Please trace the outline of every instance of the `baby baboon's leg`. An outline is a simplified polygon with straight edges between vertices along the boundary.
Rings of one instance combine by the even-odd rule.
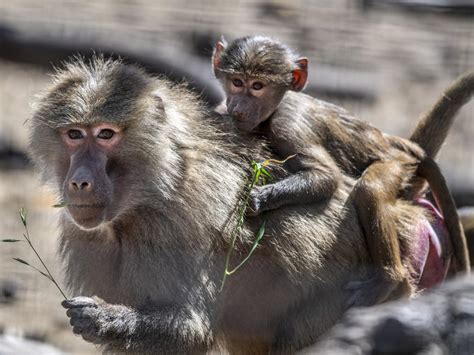
[[[351,298],[351,306],[367,306],[382,302],[397,296],[410,295],[413,289],[408,277],[408,271],[402,263],[401,252],[397,230],[397,224],[399,217],[394,206],[398,196],[403,187],[403,182],[414,173],[415,167],[405,163],[401,160],[392,160],[388,161],[378,161],[368,167],[355,186],[352,193],[359,218],[365,235],[369,253],[373,263],[370,270],[374,276],[365,281],[356,281],[349,284],[348,288],[354,292]]]

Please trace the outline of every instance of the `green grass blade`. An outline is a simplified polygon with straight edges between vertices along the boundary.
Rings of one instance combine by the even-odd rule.
[[[21,218],[22,223],[25,227],[27,226],[26,217],[26,211],[22,206],[19,210],[20,220]]]
[[[255,173],[254,183],[257,184],[259,180],[261,174],[261,170],[258,170],[256,174]]]
[[[229,271],[226,271],[227,275],[231,275],[237,271],[247,262],[254,252],[255,251],[264,235],[266,223],[265,219],[264,221],[259,229],[257,233],[257,235],[247,256],[243,259],[241,263],[239,264],[233,269]]]
[[[54,283],[54,280],[47,274],[43,272],[36,268],[33,268],[40,273],[42,275]]]
[[[24,260],[19,258],[13,258],[13,260],[14,260],[30,267],[41,274],[42,275],[51,281],[55,282],[54,281],[49,275],[40,270],[34,266],[30,264]]]
[[[61,208],[66,206],[67,205],[66,202],[63,202],[56,204],[51,207],[55,208]]]
[[[22,259],[18,258],[14,258],[12,259],[23,264],[28,265],[26,266],[31,266],[29,263]]]
[[[271,178],[271,174],[264,168],[262,166],[261,170],[262,174],[266,175],[267,177]]]

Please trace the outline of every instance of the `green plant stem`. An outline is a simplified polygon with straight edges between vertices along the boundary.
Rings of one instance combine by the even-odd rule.
[[[64,299],[68,299],[58,284],[45,264],[33,245],[30,239],[29,231],[27,226],[25,222],[24,226],[26,234],[23,235],[26,240],[31,248],[34,252],[42,265],[49,276],[49,279],[52,281],[59,291],[64,298]]]
[[[227,276],[230,275],[229,271],[230,258],[236,242],[237,236],[244,222],[244,216],[246,212],[250,195],[250,192],[253,188],[255,184],[255,174],[250,184],[247,189],[244,200],[239,209],[239,217],[235,229],[234,227],[231,241],[231,245],[227,253],[226,258],[225,265],[225,269],[223,277],[219,291],[221,292],[223,290]]]
[[[245,258],[233,269],[229,271],[225,271],[227,275],[231,275],[234,273],[244,265],[247,260],[249,260],[249,259],[257,247],[259,242],[262,238],[265,230],[266,219],[265,215],[264,221],[258,232],[256,239],[255,239],[251,249]]]
[[[225,268],[219,292],[223,290],[227,277],[233,274],[247,262],[258,246],[260,241],[263,237],[265,231],[266,221],[266,215],[264,216],[262,224],[252,245],[251,249],[247,255],[236,267],[229,271],[230,258],[234,249],[237,237],[245,220],[245,215],[248,205],[248,203],[252,189],[256,185],[261,181],[261,185],[266,185],[267,178],[271,180],[272,178],[271,174],[265,169],[270,163],[283,164],[290,159],[294,158],[297,154],[293,154],[282,160],[268,159],[262,163],[258,163],[254,161],[251,163],[254,174],[253,174],[251,183],[248,185],[246,193],[242,203],[238,209],[238,220],[234,229],[232,230],[231,245],[226,255]],[[232,215],[236,208],[236,207],[233,208]]]
[[[268,165],[270,162],[283,163],[294,156],[291,156],[284,160],[284,161],[268,160],[263,163],[258,163],[252,160],[252,166],[254,173],[251,182],[248,187],[244,198],[239,210],[239,217],[236,225],[232,232],[231,245],[227,253],[224,273],[219,291],[223,290],[227,277],[233,274],[245,264],[253,254],[264,234],[266,222],[266,217],[264,218],[264,222],[260,228],[249,252],[245,258],[233,269],[229,271],[230,258],[236,242],[237,236],[241,230],[243,224],[245,220],[245,215],[248,205],[248,203],[252,189],[262,180],[262,185],[266,185],[267,178],[271,179],[271,175],[264,167]]]

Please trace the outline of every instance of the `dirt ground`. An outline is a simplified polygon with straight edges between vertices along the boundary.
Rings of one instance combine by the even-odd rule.
[[[23,31],[35,31],[64,36],[122,37],[127,41],[136,40],[150,48],[157,42],[177,46],[194,31],[221,33],[234,37],[252,33],[264,33],[286,41],[309,57],[315,68],[313,81],[318,79],[318,65],[349,68],[375,74],[376,101],[370,103],[341,98],[337,102],[385,131],[406,136],[418,117],[435,99],[449,82],[463,71],[474,68],[474,22],[471,17],[456,17],[430,13],[413,13],[391,10],[376,10],[364,13],[350,1],[272,1],[260,2],[238,1],[232,2],[208,1],[101,1],[85,6],[78,0],[66,1],[0,0],[0,25],[13,25]],[[17,302],[0,304],[0,330],[38,337],[70,353],[96,353],[95,348],[73,335],[64,312],[60,306],[61,296],[50,282],[25,266],[12,261],[12,257],[19,257],[37,264],[33,254],[24,243],[0,245],[0,286],[7,281],[18,286]],[[23,230],[17,211],[21,207],[26,207],[32,240],[52,272],[60,280],[61,270],[55,255],[57,238],[55,198],[41,183],[33,169],[0,171],[0,239],[21,237]],[[0,60],[0,139],[21,150],[27,150],[28,120],[35,94],[39,93],[49,81],[47,70],[28,65]],[[462,110],[439,157],[440,163],[452,187],[467,191],[474,191],[474,158],[473,154],[474,106],[472,102]],[[333,80],[345,81],[342,75]]]

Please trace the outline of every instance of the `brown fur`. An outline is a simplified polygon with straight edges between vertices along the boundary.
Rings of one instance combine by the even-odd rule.
[[[410,140],[419,144],[424,150],[428,157],[435,158],[445,140],[456,115],[460,108],[471,99],[474,93],[474,72],[467,72],[461,76],[449,86],[433,106],[422,118],[411,135]]]
[[[342,172],[357,178],[362,175],[353,192],[359,217],[361,221],[371,257],[378,268],[369,288],[365,282],[355,300],[356,305],[371,304],[388,299],[393,291],[397,294],[411,294],[414,289],[399,251],[411,247],[398,245],[400,240],[405,240],[397,230],[400,217],[392,207],[401,196],[409,201],[424,193],[424,179],[415,176],[417,172],[428,172],[436,176],[430,177],[425,174],[437,194],[441,209],[446,212],[445,216],[454,247],[457,270],[461,272],[470,270],[465,239],[448,190],[439,169],[422,169],[433,164],[430,158],[440,147],[456,112],[471,96],[474,86],[468,76],[454,84],[444,96],[450,99],[439,104],[419,123],[412,139],[420,145],[401,138],[387,135],[366,123],[355,119],[342,109],[290,90],[299,91],[305,86],[307,72],[307,59],[297,59],[297,55],[280,42],[264,37],[243,37],[227,46],[220,42],[216,45],[212,60],[216,77],[222,81],[226,94],[227,111],[235,118],[236,123],[241,130],[262,135],[270,140],[273,149],[281,159],[296,153],[297,157],[289,161],[287,165],[293,175],[272,185],[257,189],[253,194],[252,205],[256,214],[285,205],[319,201],[328,198],[336,188]],[[370,295],[365,292],[371,288]],[[224,109],[222,104],[218,109]]]
[[[84,205],[107,194],[110,203],[104,206],[106,218],[93,228],[87,227],[77,221],[69,205],[60,212],[60,252],[70,295],[83,295],[63,302],[75,332],[87,340],[112,351],[145,353],[170,352],[202,352],[212,349],[230,349],[234,353],[266,353],[270,351],[290,353],[312,343],[338,320],[345,310],[351,293],[343,290],[349,281],[363,279],[367,276],[368,253],[350,194],[354,183],[353,178],[342,176],[332,196],[323,202],[283,207],[268,213],[265,235],[257,251],[243,268],[229,278],[222,293],[218,292],[224,269],[224,258],[230,243],[228,234],[222,232],[236,204],[248,172],[248,159],[262,160],[270,157],[268,152],[250,137],[236,135],[227,125],[228,121],[206,110],[204,105],[184,87],[172,86],[164,80],[153,78],[137,68],[98,58],[88,64],[78,61],[71,63],[57,75],[55,82],[43,96],[32,120],[31,143],[32,157],[47,183],[54,187],[60,199],[67,203],[70,170],[97,169],[106,173],[84,175],[97,186],[80,195]],[[77,126],[86,132],[103,123],[121,126],[121,140],[113,150],[97,149],[94,137],[87,136],[88,143],[77,151],[65,145],[63,132]],[[424,213],[421,209],[398,199],[394,207],[403,223],[399,226],[401,236],[410,236]],[[248,251],[262,219],[258,217],[246,225],[238,240],[231,264],[236,265]],[[91,156],[80,164],[75,160],[78,153]],[[107,189],[107,179],[112,183],[112,189]],[[102,163],[95,157],[104,157]]]

